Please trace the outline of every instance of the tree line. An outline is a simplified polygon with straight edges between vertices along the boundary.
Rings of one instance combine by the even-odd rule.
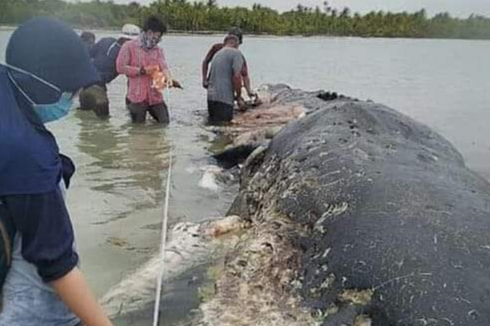
[[[137,1],[126,5],[116,4],[111,1],[92,0],[91,2],[66,2],[62,0],[0,0],[0,24],[16,25],[34,16],[44,15],[57,17],[77,27],[96,28],[119,28],[125,23],[141,24],[148,15],[155,14],[165,18],[172,30],[189,32],[208,31],[225,31],[231,26],[240,26],[246,33],[280,35],[315,35],[381,37],[440,38],[490,39],[490,19],[480,15],[472,15],[465,19],[453,17],[448,13],[441,13],[429,18],[424,9],[414,13],[403,12],[397,13],[378,11],[365,14],[353,13],[349,8],[337,9],[324,2],[322,6],[312,7],[297,5],[294,9],[282,13],[256,3],[252,8],[236,7],[232,8],[219,6],[216,0],[198,1],[192,2],[185,0],[167,0],[155,1],[147,6],[142,6]]]

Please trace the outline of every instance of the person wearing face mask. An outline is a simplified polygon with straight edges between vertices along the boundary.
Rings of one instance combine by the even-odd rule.
[[[126,98],[127,106],[133,123],[144,123],[148,112],[157,122],[165,125],[169,123],[169,113],[161,92],[153,86],[153,75],[158,72],[164,75],[170,86],[181,87],[178,82],[172,80],[163,50],[158,45],[163,34],[167,31],[167,27],[159,18],[152,16],[147,19],[143,26],[143,31],[137,40],[126,42],[121,49],[117,59],[116,65],[118,73],[126,75],[128,79],[128,90]]]
[[[0,312],[0,326],[75,326],[83,324],[87,326],[112,326],[89,289],[79,268],[79,258],[75,248],[74,232],[64,198],[64,192],[68,187],[75,168],[73,163],[68,157],[61,155],[54,135],[48,130],[45,124],[60,119],[68,114],[73,104],[73,100],[79,90],[99,82],[99,76],[77,34],[70,28],[59,21],[47,18],[35,18],[22,25],[12,35],[6,49],[6,63],[0,65],[0,217],[2,221],[11,221],[15,235],[6,242],[5,232],[1,232],[3,243],[9,243],[7,254],[9,258],[7,266],[2,262],[2,268],[7,267],[6,278],[2,283],[2,308]]]

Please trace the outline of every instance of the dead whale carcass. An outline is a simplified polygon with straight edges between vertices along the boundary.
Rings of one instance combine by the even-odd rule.
[[[231,211],[252,220],[252,235],[229,260],[222,276],[217,280],[217,297],[202,306],[200,325],[369,325],[383,326],[400,325],[490,325],[490,184],[465,167],[463,158],[449,142],[425,126],[383,105],[356,101],[327,101],[304,118],[289,124],[272,141],[268,149],[262,151],[246,164],[242,176],[242,189]]]
[[[169,241],[166,246],[163,281],[168,284],[185,272],[200,265],[210,261],[228,246],[232,246],[235,240],[228,238],[224,241],[220,241],[222,236],[245,228],[249,225],[238,216],[230,216],[221,220],[201,224],[179,223],[170,230]],[[153,258],[113,287],[102,297],[101,303],[111,318],[120,317],[146,309],[154,302],[156,283],[161,262],[160,255]]]

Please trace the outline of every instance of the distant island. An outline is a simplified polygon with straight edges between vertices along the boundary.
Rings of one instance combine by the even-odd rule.
[[[216,0],[209,0],[205,3],[201,2],[190,2],[186,0],[168,0],[156,1],[145,7],[134,1],[128,5],[116,4],[111,1],[92,0],[91,2],[68,2],[61,0],[1,0],[0,9],[0,25],[17,25],[34,16],[51,16],[59,18],[75,27],[90,28],[119,28],[125,23],[140,24],[150,13],[165,17],[171,30],[184,32],[225,31],[231,26],[240,26],[246,33],[261,35],[296,35],[311,36],[315,35],[336,36],[430,38],[490,39],[490,18],[475,14],[464,19],[452,17],[448,12],[429,17],[424,9],[414,13],[403,12],[395,13],[381,11],[364,14],[354,13],[348,8],[339,9],[331,7],[328,2],[324,2],[322,7],[318,6],[313,8],[300,5],[289,11],[282,13],[256,3],[252,8],[219,6]]]

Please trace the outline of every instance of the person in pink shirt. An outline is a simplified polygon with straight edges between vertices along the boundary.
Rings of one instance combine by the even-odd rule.
[[[164,74],[167,81],[172,81],[163,50],[158,45],[163,34],[167,31],[167,27],[159,18],[152,16],[147,19],[143,27],[143,31],[137,40],[126,42],[122,47],[117,59],[116,66],[118,74],[125,74],[128,78],[128,92],[126,98],[127,107],[130,113],[133,123],[145,123],[147,112],[159,123],[164,124],[169,124],[169,115],[167,106],[164,101],[161,90],[154,87],[152,75],[156,72],[160,72]],[[173,82],[173,86],[180,87],[179,82]]]

